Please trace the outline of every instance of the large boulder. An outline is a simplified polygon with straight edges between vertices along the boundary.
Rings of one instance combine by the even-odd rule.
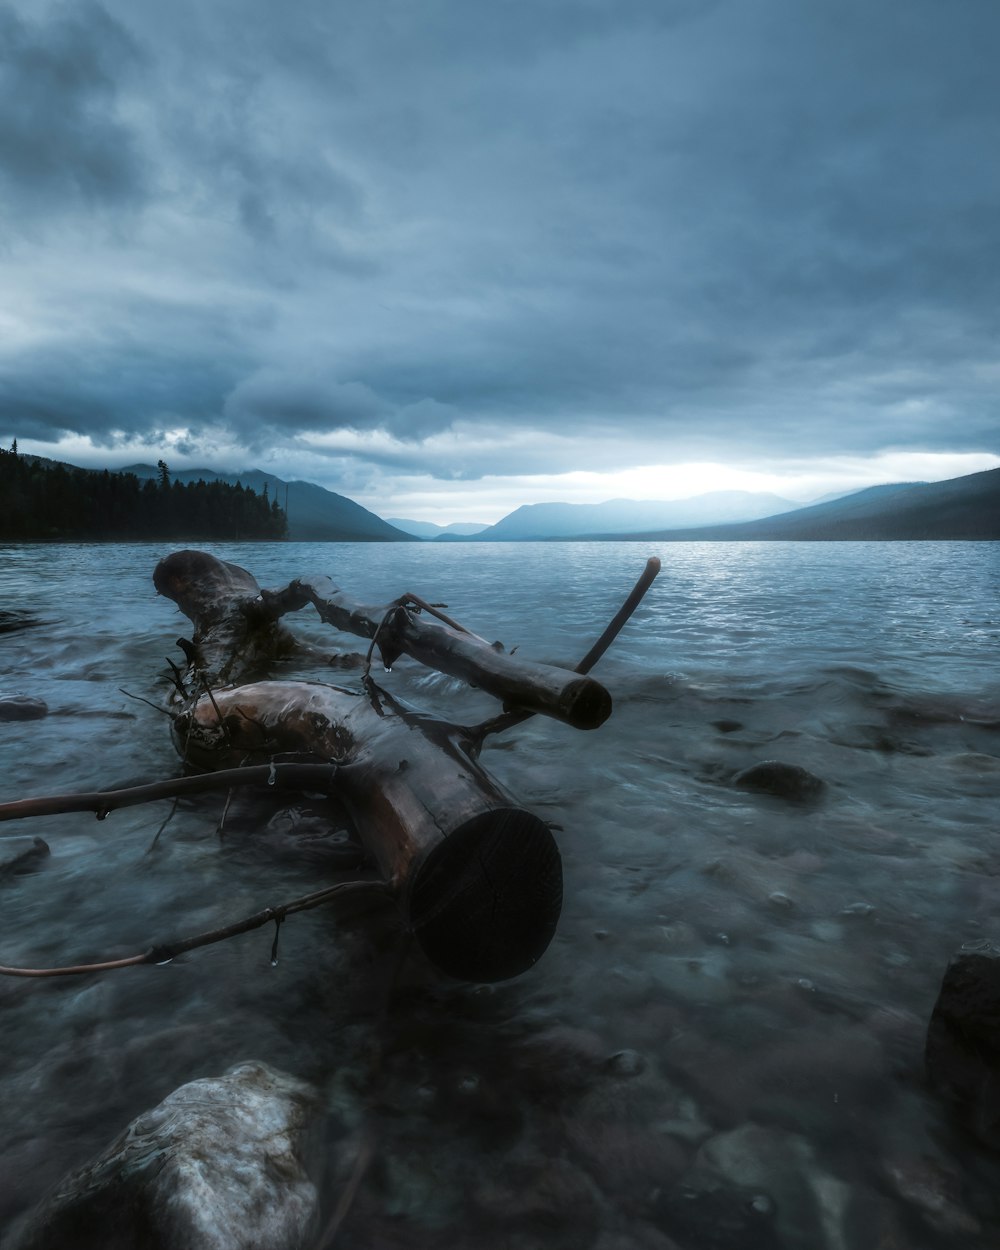
[[[63,1246],[81,1250],[269,1250],[300,1250],[315,1231],[317,1193],[304,1168],[306,1136],[317,1096],[309,1086],[260,1062],[240,1063],[221,1077],[200,1079],[178,1088],[156,1107],[137,1118],[95,1161],[67,1177],[29,1218],[9,1245],[9,1250],[48,1250]]]
[[[1000,947],[988,941],[965,944],[947,967],[928,1028],[925,1052],[926,1071],[931,1087],[944,1098],[965,1126],[987,1146],[1000,1150]]]

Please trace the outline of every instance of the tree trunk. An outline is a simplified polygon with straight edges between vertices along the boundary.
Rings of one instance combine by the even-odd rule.
[[[541,956],[553,936],[562,905],[561,863],[558,848],[545,822],[519,806],[471,756],[472,742],[464,729],[409,709],[369,681],[365,690],[353,692],[318,683],[264,680],[196,694],[206,674],[232,681],[259,670],[269,654],[295,643],[275,620],[288,601],[276,611],[248,572],[200,552],[183,552],[162,560],[153,577],[158,590],[174,600],[196,625],[195,645],[187,649],[195,690],[174,722],[174,740],[186,761],[211,769],[267,760],[284,753],[304,754],[338,764],[336,793],[354,820],[360,838],[395,894],[405,922],[432,963],[450,975],[476,981],[500,980],[522,973]],[[418,628],[400,624],[398,636],[412,640],[439,628],[417,622]],[[564,689],[583,679],[568,671],[552,669],[566,679]],[[530,675],[525,684],[533,699],[540,688]],[[523,666],[505,655],[508,674]],[[475,667],[481,655],[459,648]],[[499,655],[479,640],[485,653]]]
[[[405,923],[433,963],[453,976],[476,981],[501,980],[521,973],[541,956],[554,933],[561,907],[561,861],[556,844],[545,822],[522,808],[465,752],[462,729],[410,710],[384,692],[351,694],[322,684],[296,681],[261,681],[202,697],[175,721],[175,737],[192,763],[211,768],[258,762],[280,753],[305,753],[337,763],[336,795],[350,814],[360,838],[384,878],[394,889]]]

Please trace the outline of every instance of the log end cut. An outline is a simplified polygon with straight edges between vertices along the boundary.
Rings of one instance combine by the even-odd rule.
[[[509,979],[529,969],[543,954],[555,933],[562,905],[561,853],[546,824],[529,812],[513,808],[500,808],[476,815],[433,846],[412,872],[406,892],[408,921],[430,962],[449,975],[468,981],[491,982]]]
[[[567,711],[566,721],[575,727],[586,730],[598,728],[610,717],[612,710],[612,699],[610,693],[600,684],[590,677],[582,676],[566,688],[565,703]]]

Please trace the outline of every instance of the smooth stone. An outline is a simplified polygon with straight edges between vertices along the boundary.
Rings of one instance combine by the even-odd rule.
[[[21,695],[0,695],[0,721],[26,721],[40,719],[48,715],[48,706],[43,700],[29,696]]]
[[[738,773],[733,780],[734,785],[742,789],[797,801],[801,801],[814,798],[823,790],[824,784],[822,780],[800,766],[770,760],[756,763]]]
[[[986,941],[964,945],[947,967],[928,1028],[925,1049],[926,1070],[930,1086],[947,1101],[958,1118],[981,1142],[993,1149],[1000,1149],[1000,946]]]
[[[844,906],[841,910],[841,914],[845,916],[850,916],[869,917],[875,910],[874,905],[861,901]]]
[[[66,1178],[39,1206],[9,1245],[9,1250],[51,1250],[59,1245],[81,1250],[221,1250],[300,1250],[314,1231],[318,1207],[317,1193],[303,1166],[306,1129],[314,1113],[317,1095],[311,1087],[258,1061],[237,1065],[221,1077],[199,1079],[177,1089],[156,1107],[139,1116],[97,1159]]]

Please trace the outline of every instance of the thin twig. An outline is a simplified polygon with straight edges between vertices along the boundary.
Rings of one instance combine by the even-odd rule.
[[[398,602],[389,606],[381,619],[371,639],[366,655],[364,668],[362,676],[362,681],[369,677],[374,650],[383,629],[387,627],[391,617],[400,610],[401,606]]]
[[[377,1138],[369,1105],[361,1132],[354,1166],[330,1219],[315,1243],[313,1250],[330,1250],[355,1200],[365,1175],[374,1157]],[[369,1088],[382,1074],[385,1055],[385,1033],[392,1001],[401,971],[411,947],[411,934],[403,933],[391,965],[379,1017],[379,1032],[376,1036],[376,1044],[370,1049],[368,1078]]]
[[[231,736],[228,728],[225,722],[205,673],[202,670],[198,675],[202,685],[208,696],[216,713],[220,727],[226,740],[231,743]]]
[[[156,847],[163,831],[172,819],[176,812],[179,802],[179,796],[174,798],[172,805],[168,814],[161,823],[150,845],[147,849],[146,854],[150,854]]]
[[[128,691],[122,687],[118,687],[119,691],[128,697],[137,701],[143,702],[155,710],[173,719],[174,714],[148,699]]]
[[[171,678],[174,685],[184,700],[190,697],[184,683],[182,670],[169,657],[165,657],[168,664],[171,670]]]
[[[355,1200],[361,1184],[374,1156],[376,1142],[374,1129],[371,1123],[365,1123],[361,1130],[359,1146],[352,1172],[340,1195],[337,1205],[316,1246],[316,1250],[330,1250]]]
[[[217,943],[273,922],[279,923],[291,914],[323,906],[340,894],[359,890],[387,895],[391,892],[384,883],[379,881],[352,881],[337,884],[274,907],[268,907],[245,919],[217,929],[167,943],[154,945],[141,953],[121,959],[88,964],[47,968],[29,968],[0,966],[0,975],[27,978],[44,978],[88,974],[133,966],[168,963],[179,955],[204,946]]]
[[[338,772],[336,764],[289,764],[257,765],[230,769],[110,791],[78,792],[61,795],[23,799],[0,805],[0,822],[36,816],[88,811],[106,815],[113,810],[166,798],[173,798],[237,786],[268,784],[297,789],[328,790],[333,786]]]
[[[455,630],[473,637],[478,637],[468,629],[438,609],[447,605],[435,605],[426,601],[419,596],[408,592],[398,598],[396,602],[399,606],[413,605],[419,609],[426,611]]]
[[[218,824],[216,832],[220,839],[220,841],[224,839],[225,824],[233,798],[234,792],[234,788],[230,787],[228,791],[223,811]]]

